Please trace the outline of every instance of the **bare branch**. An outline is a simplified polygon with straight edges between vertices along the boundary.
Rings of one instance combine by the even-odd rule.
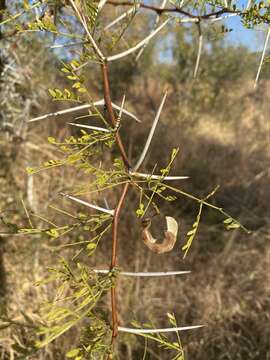
[[[137,171],[141,165],[144,160],[148,150],[154,134],[157,124],[167,96],[167,90],[164,95],[158,110],[152,126],[149,133],[148,137],[143,150],[139,159],[136,164],[132,170],[132,172],[137,172]]]
[[[163,8],[152,5],[148,4],[150,5],[140,2],[140,8],[142,8],[148,10],[153,11],[160,15],[164,13],[177,13],[185,16],[191,18],[196,19],[197,21],[210,19],[214,17],[219,17],[224,14],[239,14],[244,13],[239,10],[230,9],[226,7],[219,10],[202,15],[195,15],[184,10],[180,7],[171,7]],[[134,6],[134,2],[124,1],[119,1],[107,0],[107,4],[114,6]]]

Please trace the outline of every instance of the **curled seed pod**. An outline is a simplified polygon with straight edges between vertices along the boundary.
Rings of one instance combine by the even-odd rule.
[[[172,250],[176,242],[177,238],[178,229],[178,225],[176,221],[173,217],[166,216],[167,229],[165,232],[165,236],[162,242],[160,243],[155,243],[158,241],[152,235],[150,231],[151,224],[151,220],[149,218],[142,221],[142,237],[143,241],[149,249],[155,253],[159,254],[168,252]]]

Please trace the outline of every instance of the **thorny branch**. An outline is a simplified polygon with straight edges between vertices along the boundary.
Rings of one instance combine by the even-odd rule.
[[[100,59],[102,64],[101,69],[103,80],[103,92],[105,104],[107,109],[110,122],[113,127],[115,127],[117,123],[114,113],[113,108],[110,91],[109,76],[107,60],[104,57],[102,53],[96,44],[89,31],[85,20],[76,6],[75,2],[72,0],[70,0],[73,8],[79,19],[84,27],[95,52]],[[129,187],[129,183],[126,183],[123,188],[120,198],[114,212],[112,226],[112,242],[111,265],[111,270],[115,269],[117,257],[117,248],[118,230],[120,213]],[[116,289],[115,284],[111,289],[111,298],[112,320],[112,348],[118,332],[118,319],[117,314],[116,293]],[[117,130],[116,135],[116,141],[122,158],[125,165],[128,170],[130,169],[130,164],[125,150],[119,133]],[[109,359],[112,357],[109,355]]]

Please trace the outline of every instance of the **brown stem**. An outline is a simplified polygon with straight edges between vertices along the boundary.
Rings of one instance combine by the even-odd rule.
[[[119,201],[116,208],[115,209],[113,221],[112,226],[112,244],[111,265],[111,270],[115,269],[117,258],[117,249],[118,229],[120,212],[122,208],[129,186],[129,183],[126,183],[123,188],[122,191]],[[117,309],[116,288],[116,284],[115,282],[114,287],[111,288],[111,300],[112,322],[112,346],[113,346],[115,338],[117,337],[118,333],[118,322]]]
[[[114,268],[116,264],[117,250],[117,245],[118,229],[119,217],[122,206],[129,187],[129,183],[126,183],[123,188],[120,199],[114,212],[114,215],[112,227],[112,233],[113,237],[112,242],[112,250],[111,265],[111,269],[113,269]]]
[[[112,226],[112,243],[111,264],[110,269],[112,270],[116,267],[117,257],[117,249],[118,231],[120,212],[123,206],[124,201],[129,187],[129,183],[127,183],[123,186],[121,195],[117,205],[115,209],[114,214]],[[109,76],[108,71],[108,65],[105,60],[102,65],[102,69],[104,92],[104,99],[107,109],[110,122],[112,126],[116,127],[116,119],[113,111],[111,98],[110,91]],[[111,301],[112,323],[112,335],[111,344],[113,349],[114,341],[118,334],[118,322],[117,307],[116,286],[116,282],[111,289]],[[116,136],[116,141],[122,158],[125,165],[129,170],[131,167],[119,133],[117,131]],[[112,354],[109,354],[108,359],[112,359]]]
[[[110,93],[110,89],[108,71],[108,65],[105,61],[102,65],[103,84],[104,88],[104,98],[105,102],[108,112],[110,121],[113,127],[116,125],[116,121],[112,106],[111,96]],[[129,169],[131,168],[127,155],[125,150],[120,136],[118,132],[116,134],[116,138],[117,144],[121,154],[123,160],[126,167]]]

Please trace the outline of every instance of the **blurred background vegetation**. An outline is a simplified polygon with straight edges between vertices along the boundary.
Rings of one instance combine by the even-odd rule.
[[[124,221],[121,227],[119,263],[123,269],[130,271],[150,271],[182,269],[193,270],[191,275],[161,281],[142,279],[120,282],[120,320],[126,322],[134,318],[144,322],[152,318],[159,327],[165,326],[164,309],[174,313],[180,325],[206,324],[206,328],[181,335],[187,360],[270,360],[270,287],[269,210],[270,194],[269,189],[270,125],[269,121],[270,101],[269,67],[265,64],[258,89],[253,90],[254,75],[258,66],[258,55],[249,48],[228,43],[220,33],[220,25],[207,30],[197,78],[192,78],[197,52],[197,33],[194,26],[171,26],[170,33],[163,41],[153,41],[146,49],[138,63],[132,56],[110,67],[113,101],[119,104],[125,92],[128,106],[142,121],[141,125],[125,120],[126,132],[124,140],[131,158],[135,160],[139,155],[165,87],[169,89],[169,96],[146,162],[148,170],[157,164],[165,166],[170,150],[179,145],[181,154],[175,165],[175,173],[191,176],[189,180],[180,183],[181,187],[201,197],[210,192],[217,184],[221,187],[212,200],[244,223],[253,232],[250,236],[239,231],[227,232],[220,223],[220,216],[206,209],[197,237],[187,258],[183,261],[181,250],[185,234],[192,224],[197,211],[196,206],[186,200],[160,205],[163,214],[168,214],[178,219],[180,226],[180,240],[174,251],[166,255],[156,255],[149,252],[140,239],[140,225],[135,216],[132,204],[139,200],[131,194],[125,209]],[[27,218],[22,203],[22,199],[31,213],[39,214],[58,223],[65,222],[64,215],[54,211],[48,205],[63,206],[71,212],[86,211],[59,198],[58,192],[65,188],[72,188],[79,180],[75,170],[64,168],[42,172],[34,176],[27,176],[25,169],[57,156],[54,149],[47,141],[48,135],[63,139],[76,131],[66,124],[72,117],[53,118],[26,126],[25,120],[61,108],[61,103],[52,102],[47,90],[57,84],[59,88],[65,87],[66,80],[59,71],[62,66],[59,59],[66,60],[76,55],[76,50],[51,51],[48,39],[30,35],[22,35],[1,40],[0,66],[0,185],[1,231],[9,231],[15,223],[19,227],[27,226]],[[68,258],[74,256],[74,249],[58,248],[69,242],[69,236],[81,240],[88,236],[81,230],[53,241],[43,236],[30,237],[20,236],[0,237],[0,316],[12,318],[16,323],[36,321],[40,304],[51,298],[54,290],[51,285],[33,286],[44,275],[46,268],[54,266],[60,255]],[[75,344],[80,330],[74,330],[33,356],[27,354],[33,337],[31,327],[11,326],[0,331],[0,359],[64,359],[66,351]],[[119,359],[142,359],[144,351],[144,341],[134,337],[120,335]],[[101,84],[94,65],[90,65],[82,70],[94,98],[99,98]],[[91,265],[107,266],[110,250],[109,239],[104,238]],[[126,35],[127,41],[136,41],[149,29],[149,22],[142,18],[136,29],[132,28]],[[149,344],[149,359],[167,359],[164,351]],[[108,193],[107,202],[114,203],[114,194]],[[169,57],[165,55],[168,46],[172,49]],[[36,226],[42,218],[33,217]],[[105,308],[108,300],[103,299]]]

